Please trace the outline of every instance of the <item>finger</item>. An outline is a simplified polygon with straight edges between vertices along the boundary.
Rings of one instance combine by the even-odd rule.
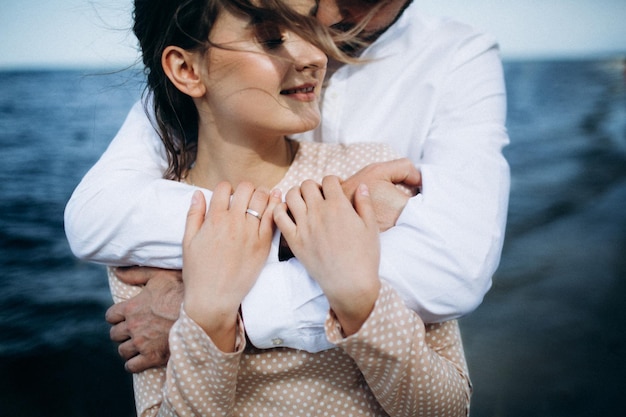
[[[111,327],[110,332],[110,338],[113,342],[120,343],[124,342],[130,339],[130,333],[127,325],[125,321]]]
[[[273,217],[275,208],[282,202],[282,195],[280,189],[275,189],[270,193],[268,203],[263,213],[261,221],[261,228],[262,232],[273,232],[274,228],[274,221]]]
[[[125,364],[125,368],[127,372],[136,373],[142,372],[148,369],[152,368],[165,366],[169,357],[168,355],[164,356],[160,355],[157,356],[153,355],[152,357],[147,355],[139,354],[127,360]]]
[[[370,196],[368,187],[364,184],[360,184],[358,187],[354,197],[354,203],[355,209],[364,222],[368,227],[368,228],[378,230],[378,225],[376,215],[371,197]]]
[[[127,361],[132,358],[138,355],[138,350],[136,349],[132,340],[127,340],[119,345],[118,348],[118,353],[123,359]]]
[[[410,169],[403,183],[410,186],[415,187],[421,187],[422,183],[422,177],[420,169],[419,171],[415,166],[411,164]]]
[[[142,372],[152,367],[147,362],[146,358],[142,355],[137,355],[127,360],[124,366],[126,371],[132,373],[137,373]]]
[[[209,205],[209,212],[218,212],[227,211],[230,205],[230,200],[232,192],[232,187],[230,183],[226,182],[219,182],[216,186],[213,192]]]
[[[255,220],[260,222],[267,207],[270,198],[270,194],[267,190],[263,188],[259,188],[254,191],[250,200],[247,208],[246,213],[249,214],[247,217]],[[249,213],[247,212],[248,208],[251,212]]]
[[[273,219],[276,225],[281,232],[288,241],[294,237],[296,232],[296,225],[294,221],[288,212],[288,207],[286,203],[280,203],[273,209]]]
[[[319,184],[314,181],[310,180],[306,180],[300,185],[302,197],[307,206],[313,206],[319,203],[324,200],[324,196],[322,188]]]
[[[396,184],[402,183],[412,187],[417,187],[421,185],[422,178],[421,177],[421,173],[407,157],[387,162],[380,166],[385,169],[387,178],[393,183]]]
[[[124,367],[127,372],[132,373],[139,373],[144,371],[150,368],[150,367],[145,365],[145,363],[142,367],[142,355],[138,355],[132,358],[131,358],[125,362]]]
[[[131,266],[129,267],[117,267],[113,268],[113,272],[116,277],[123,282],[130,285],[144,285],[148,282],[151,277],[152,273],[151,269],[138,266]]]
[[[287,212],[290,213],[291,218],[297,225],[297,219],[302,217],[306,215],[307,211],[307,206],[302,196],[301,191],[301,187],[296,186],[290,189],[287,193],[285,197],[285,202],[287,206]]]
[[[232,199],[229,210],[237,213],[241,213],[242,216],[246,215],[246,209],[248,209],[251,199],[255,190],[253,184],[248,182],[241,182],[236,188],[234,193]]]
[[[105,312],[105,319],[110,325],[115,325],[125,320],[124,308],[125,309],[126,302],[122,302],[113,305]]]
[[[322,183],[321,191],[325,199],[336,199],[338,198],[345,199],[345,195],[342,188],[341,184],[341,180],[336,176],[327,176],[323,178]]]
[[[190,206],[188,211],[183,240],[183,245],[187,246],[192,239],[198,232],[204,221],[206,210],[206,202],[202,191],[196,190],[193,194]]]

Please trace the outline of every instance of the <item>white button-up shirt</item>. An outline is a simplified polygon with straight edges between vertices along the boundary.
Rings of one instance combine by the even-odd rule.
[[[418,312],[425,322],[436,322],[459,317],[472,311],[478,306],[491,285],[491,278],[498,265],[504,236],[509,190],[509,170],[501,149],[509,142],[505,127],[506,99],[502,68],[496,43],[491,37],[463,24],[422,14],[417,2],[405,10],[401,18],[362,54],[367,63],[342,67],[331,76],[324,94],[321,127],[302,138],[330,142],[386,142],[400,154],[409,157],[421,169],[423,181],[422,193],[410,200],[395,226],[381,235],[381,276],[396,288],[410,308]],[[65,225],[71,248],[82,259],[113,265],[148,265],[169,268],[182,268],[181,245],[185,219],[193,187],[161,179],[166,165],[163,147],[138,103],[132,110],[120,131],[103,156],[78,186],[66,208]],[[258,323],[246,322],[252,342],[259,347],[285,346],[315,351],[328,347],[322,325],[328,306],[324,301],[299,303],[303,311],[290,312],[290,303],[284,303],[277,291],[269,298],[259,297]],[[288,262],[274,263],[262,276],[307,276],[301,265],[294,259]],[[293,323],[295,317],[308,317],[306,324]],[[303,284],[300,302],[307,298],[307,286]],[[311,284],[312,299],[319,295]]]

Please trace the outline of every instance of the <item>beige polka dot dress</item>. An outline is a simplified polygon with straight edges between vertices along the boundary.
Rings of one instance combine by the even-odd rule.
[[[399,417],[430,416],[468,416],[471,388],[457,321],[425,325],[415,312],[408,309],[392,287],[383,282],[375,307],[360,331],[344,339],[338,321],[329,313],[325,325],[326,335],[335,348],[317,353],[285,348],[259,350],[246,342],[244,323],[240,320],[236,351],[231,353],[220,352],[199,326],[185,314],[184,307],[170,334],[170,358],[167,368],[153,369],[133,376],[137,411],[139,416],[247,416],[251,417],[324,416],[395,416]],[[369,163],[393,159],[397,156],[386,146],[375,144],[333,145],[302,142],[293,164],[278,187],[284,192],[305,179],[320,181],[326,175],[332,174],[345,178]],[[109,280],[115,302],[130,298],[139,292],[141,288],[125,285],[109,272]]]

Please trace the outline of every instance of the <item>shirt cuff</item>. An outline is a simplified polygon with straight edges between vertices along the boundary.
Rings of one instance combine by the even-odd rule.
[[[242,313],[249,341],[256,347],[261,349],[285,347],[314,353],[335,347],[327,341],[324,324],[329,307],[327,300],[318,284],[308,276],[305,268],[293,258],[288,261],[268,263],[252,288],[242,302]]]

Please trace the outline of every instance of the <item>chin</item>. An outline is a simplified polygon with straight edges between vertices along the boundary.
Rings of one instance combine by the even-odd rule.
[[[292,132],[295,133],[301,133],[315,129],[319,124],[319,118],[317,121],[308,123],[303,123],[300,127],[297,132]]]
[[[292,122],[287,124],[291,127],[286,130],[288,135],[293,134],[302,133],[311,130],[315,129],[319,124],[321,119],[319,113],[315,114],[307,113],[309,114],[297,116],[297,118],[292,120]]]
[[[320,124],[321,120],[321,115],[316,107],[315,111],[309,112],[305,116],[301,117],[302,126],[303,130],[301,131],[306,131],[311,130],[315,128]]]

